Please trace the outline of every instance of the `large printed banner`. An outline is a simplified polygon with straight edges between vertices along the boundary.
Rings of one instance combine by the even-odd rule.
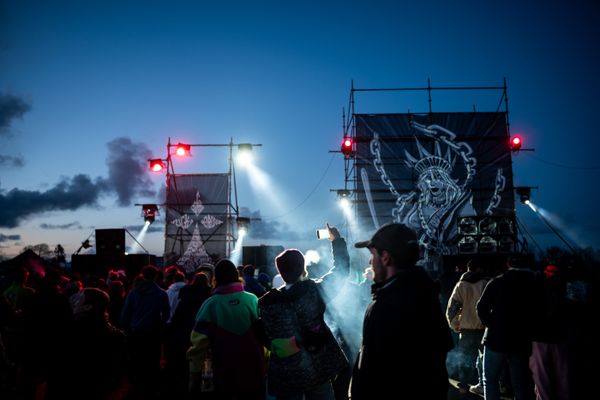
[[[457,254],[463,234],[473,235],[465,238],[476,246],[482,237],[477,233],[490,233],[483,238],[490,243],[508,239],[500,237],[495,223],[514,221],[514,201],[511,158],[505,113],[436,113],[424,115],[406,114],[368,115],[356,114],[356,146],[357,214],[359,226],[371,230],[385,223],[394,221],[407,224],[417,231],[425,256]],[[461,230],[459,224],[466,225],[469,220],[475,227],[474,231]],[[511,234],[510,227],[504,229],[503,234]],[[494,223],[494,229],[487,225]]]
[[[226,257],[227,242],[230,222],[227,218],[229,204],[228,195],[230,174],[194,174],[192,175],[170,175],[168,179],[166,217],[165,258],[169,264],[176,264],[182,267],[186,272],[191,273],[202,263],[211,261],[211,256]]]

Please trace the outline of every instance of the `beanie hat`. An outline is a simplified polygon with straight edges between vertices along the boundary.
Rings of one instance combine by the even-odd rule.
[[[226,259],[222,259],[216,264],[215,269],[215,276],[216,286],[220,286],[225,285],[230,283],[239,282],[239,276],[238,271],[236,267],[230,260]]]
[[[288,249],[279,254],[275,259],[276,267],[283,280],[288,284],[297,282],[306,271],[305,268],[305,262],[303,254],[298,249]]]

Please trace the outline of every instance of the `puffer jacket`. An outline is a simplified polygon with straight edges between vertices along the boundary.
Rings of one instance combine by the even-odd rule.
[[[325,305],[315,281],[308,279],[296,283],[288,289],[272,289],[259,300],[259,310],[266,337],[271,353],[268,372],[269,393],[278,396],[294,393],[300,393],[333,379],[337,374],[348,367],[348,361],[329,328],[324,321]]]

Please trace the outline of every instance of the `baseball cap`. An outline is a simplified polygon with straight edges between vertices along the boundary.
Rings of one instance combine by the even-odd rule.
[[[417,237],[415,231],[403,224],[395,223],[390,223],[382,226],[375,232],[370,240],[363,241],[355,243],[355,248],[375,248],[379,250],[397,251],[401,251],[406,254],[405,251],[410,249],[410,253],[414,253],[418,260],[418,254],[419,250]]]

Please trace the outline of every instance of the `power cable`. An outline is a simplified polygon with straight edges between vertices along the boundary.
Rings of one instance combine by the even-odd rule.
[[[300,203],[290,210],[280,215],[272,217],[264,216],[260,218],[268,220],[273,220],[281,218],[290,214],[295,211],[299,208],[312,196],[324,179],[332,163],[336,153],[333,153],[329,162],[325,170],[317,183],[307,196],[303,199]]]
[[[543,253],[543,249],[541,247],[537,242],[533,236],[533,235],[529,233],[529,232],[526,228],[524,223],[520,220],[516,214],[515,215],[515,216],[517,223],[525,233],[528,237],[529,236],[532,241],[541,253]]]
[[[529,152],[525,153],[534,159],[543,163],[557,167],[569,169],[580,170],[596,170],[600,169],[600,166],[585,167],[579,166],[571,166],[544,160],[540,158],[535,156]]]

